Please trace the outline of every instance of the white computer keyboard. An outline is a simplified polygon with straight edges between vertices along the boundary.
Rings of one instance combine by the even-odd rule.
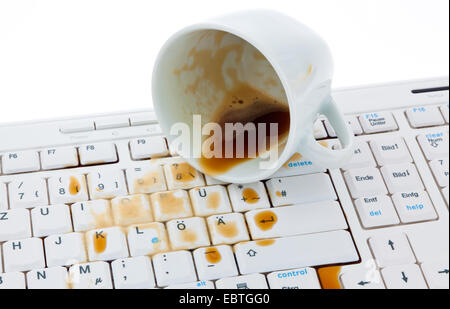
[[[335,93],[336,100],[341,104],[356,135],[356,146],[352,161],[338,170],[326,170],[314,164],[314,159],[296,155],[271,179],[246,185],[224,184],[199,173],[169,151],[154,114],[150,112],[135,112],[124,115],[106,115],[0,126],[0,288],[216,288],[220,289],[413,288],[449,288],[449,128],[448,79],[439,79],[342,90]],[[338,146],[333,130],[325,119],[317,119],[316,136],[327,147]],[[421,90],[439,87],[446,89]]]

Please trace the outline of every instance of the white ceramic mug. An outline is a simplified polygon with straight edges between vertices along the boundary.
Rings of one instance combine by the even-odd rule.
[[[278,159],[268,168],[260,169],[260,158],[249,160],[221,174],[211,176],[224,182],[247,183],[268,178],[296,153],[300,153],[305,157],[326,168],[335,168],[346,162],[352,154],[353,135],[342,114],[331,95],[333,64],[331,53],[325,42],[309,28],[288,16],[273,11],[261,10],[253,10],[231,14],[185,28],[171,37],[161,50],[156,62],[153,75],[153,99],[154,107],[162,128],[170,144],[177,136],[171,134],[171,127],[177,123],[185,123],[189,126],[193,125],[192,115],[197,114],[202,116],[203,123],[209,122],[219,103],[222,89],[218,87],[217,79],[220,79],[225,87],[230,86],[230,80],[226,73],[231,69],[237,71],[238,79],[242,79],[288,105],[290,114],[290,127],[287,141],[282,145]],[[335,130],[342,146],[340,150],[331,150],[320,145],[314,138],[314,124],[319,114],[326,116]],[[211,76],[211,72],[205,73],[209,68],[194,69],[192,63],[196,60],[193,51],[200,60],[209,57],[217,75]],[[180,154],[194,167],[204,172],[198,159],[192,157],[192,152]],[[239,50],[239,59],[231,46],[238,46],[243,45]],[[190,148],[195,147],[195,143],[191,143]]]

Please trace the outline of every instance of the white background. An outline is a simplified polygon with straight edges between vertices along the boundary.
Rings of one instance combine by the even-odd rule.
[[[334,87],[338,87],[448,75],[449,65],[449,0],[199,0],[165,0],[159,1],[101,0],[0,0],[0,123],[5,122],[145,108],[151,107],[151,75],[153,63],[159,49],[168,37],[180,28],[207,18],[241,9],[258,8],[271,8],[290,14],[311,27],[324,37],[331,47],[336,63]]]

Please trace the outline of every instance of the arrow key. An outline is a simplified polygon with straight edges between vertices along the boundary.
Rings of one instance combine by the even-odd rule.
[[[341,277],[342,284],[345,289],[385,289],[380,273],[377,269],[373,268],[357,267],[357,268],[344,272]]]
[[[373,237],[369,239],[369,244],[372,250],[374,256],[379,267],[382,268],[390,266],[399,265],[410,264],[415,263],[416,260],[413,253],[409,243],[406,237],[406,235],[398,233],[393,233],[389,235],[382,235]]]
[[[448,261],[432,262],[426,262],[421,265],[424,274],[427,282],[430,289],[449,289],[449,265]]]
[[[415,264],[408,264],[410,265],[394,266],[385,268],[381,271],[386,285],[388,289],[426,289],[428,288],[424,278],[423,277],[420,268]]]

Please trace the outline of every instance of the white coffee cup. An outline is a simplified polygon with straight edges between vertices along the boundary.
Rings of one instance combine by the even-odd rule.
[[[284,14],[266,10],[253,10],[231,14],[185,28],[171,37],[161,50],[156,62],[153,75],[153,102],[160,124],[170,144],[179,136],[170,134],[174,124],[185,123],[188,127],[193,127],[193,115],[201,115],[203,124],[211,120],[224,94],[222,87],[232,87],[233,82],[244,81],[266,93],[289,106],[290,120],[289,134],[285,143],[280,146],[278,158],[269,167],[261,168],[261,157],[249,160],[223,173],[211,176],[225,182],[248,183],[268,178],[296,153],[300,153],[318,165],[328,168],[335,168],[345,163],[352,155],[353,134],[331,95],[333,64],[331,53],[325,42],[309,28]],[[314,124],[319,114],[326,116],[336,132],[342,146],[340,150],[332,150],[322,146],[314,138]],[[204,172],[198,158],[192,157],[193,148],[200,146],[191,141],[188,151],[179,153],[186,161],[199,170]],[[202,61],[208,57],[208,67],[194,67],[194,61]],[[236,72],[234,80],[230,79],[230,72]],[[233,48],[237,46],[239,51]]]

